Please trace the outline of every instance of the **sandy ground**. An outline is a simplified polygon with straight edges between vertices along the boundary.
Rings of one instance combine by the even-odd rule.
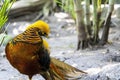
[[[80,79],[83,80],[120,80],[120,40],[120,34],[119,30],[120,30],[119,24],[119,20],[117,19],[113,19],[114,23],[118,25],[119,26],[113,27],[111,27],[110,30],[109,41],[112,41],[112,44],[108,44],[102,47],[97,47],[97,46],[92,48],[78,51],[76,51],[77,37],[76,27],[74,25],[74,21],[71,19],[70,19],[68,15],[62,13],[56,14],[55,14],[54,18],[53,16],[48,18],[48,22],[50,26],[51,30],[50,38],[46,40],[49,42],[51,50],[51,56],[55,57],[60,60],[65,62],[81,70],[88,72],[88,75]],[[5,46],[3,45],[0,49],[0,80],[28,80],[27,76],[25,75],[20,74],[17,70],[10,65],[5,56],[4,49]],[[30,24],[30,22],[13,22],[15,23],[11,23],[8,28],[8,33],[10,36],[14,36],[24,31],[26,26]],[[45,80],[39,75],[37,75],[33,77],[33,80]],[[51,20],[52,18],[52,22]]]

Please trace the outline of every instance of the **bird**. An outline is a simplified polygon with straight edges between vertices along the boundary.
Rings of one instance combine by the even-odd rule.
[[[27,75],[29,79],[30,80],[32,80],[32,77],[37,74],[39,74],[46,80],[63,80],[76,79],[81,76],[80,75],[84,74],[88,74],[87,73],[72,66],[59,60],[55,58],[50,56],[50,48],[48,43],[43,37],[49,38],[48,37],[50,33],[50,29],[49,25],[45,22],[41,20],[39,20],[29,25],[24,32],[19,34],[7,43],[6,47],[5,48],[6,57],[11,65],[21,73]]]

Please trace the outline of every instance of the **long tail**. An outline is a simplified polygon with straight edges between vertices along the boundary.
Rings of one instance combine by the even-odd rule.
[[[51,62],[49,71],[50,77],[51,75],[52,80],[76,80],[80,79],[83,74],[87,74],[87,73],[78,69],[76,69],[76,68],[69,65],[61,61],[54,58],[51,58]]]

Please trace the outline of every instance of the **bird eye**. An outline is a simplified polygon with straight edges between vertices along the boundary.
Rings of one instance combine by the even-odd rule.
[[[41,31],[38,31],[38,34],[42,36],[43,35]]]
[[[47,36],[47,34],[41,31],[38,31],[38,35],[43,36]]]
[[[45,36],[48,34],[44,33]]]

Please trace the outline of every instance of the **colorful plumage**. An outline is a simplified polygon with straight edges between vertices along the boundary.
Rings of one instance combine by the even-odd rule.
[[[29,79],[30,80],[31,80],[33,75],[37,74],[41,74],[46,80],[68,80],[69,78],[73,79],[72,78],[76,79],[81,76],[79,75],[86,73],[73,67],[67,64],[52,57],[50,57],[50,53],[49,46],[46,40],[43,39],[42,36],[48,36],[50,32],[49,25],[43,21],[40,20],[36,22],[27,27],[27,29],[22,33],[18,35],[14,38],[6,45],[5,52],[6,52],[6,56],[11,65],[19,71],[20,73],[28,75]],[[78,76],[75,76],[76,75]]]

